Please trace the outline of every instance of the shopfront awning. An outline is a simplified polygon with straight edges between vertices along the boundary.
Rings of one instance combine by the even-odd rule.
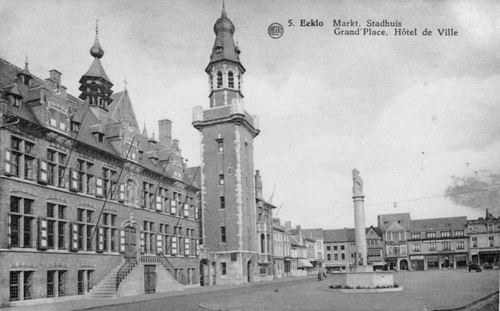
[[[308,260],[304,259],[298,259],[298,266],[297,266],[298,268],[309,267],[313,267],[313,266]]]

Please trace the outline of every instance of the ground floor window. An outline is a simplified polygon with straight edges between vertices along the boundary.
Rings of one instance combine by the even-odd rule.
[[[86,292],[90,291],[93,287],[93,270],[78,270],[77,283],[77,291],[78,295],[82,295]]]
[[[66,277],[67,271],[63,270],[50,270],[48,271],[47,272],[47,297],[60,297],[65,296],[66,292]]]
[[[9,276],[10,292],[10,301],[27,300],[33,298],[32,291],[33,271],[11,271]]]

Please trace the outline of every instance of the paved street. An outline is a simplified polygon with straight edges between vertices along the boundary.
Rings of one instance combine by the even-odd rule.
[[[439,309],[463,306],[498,290],[499,286],[499,275],[498,270],[486,270],[480,273],[459,270],[451,271],[403,272],[395,273],[395,281],[404,287],[404,291],[392,293],[350,294],[343,294],[336,290],[329,289],[328,285],[335,283],[335,275],[331,276],[326,280],[319,281],[315,278],[299,278],[284,282],[284,281],[261,284],[240,286],[212,287],[196,288],[169,294],[158,294],[110,300],[79,300],[43,306],[32,307],[24,310],[118,310],[122,311],[135,310],[200,310],[200,304],[209,310],[371,310],[410,310]],[[97,307],[97,303],[101,303],[101,307]]]

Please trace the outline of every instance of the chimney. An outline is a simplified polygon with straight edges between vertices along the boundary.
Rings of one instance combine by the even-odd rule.
[[[52,79],[56,84],[56,88],[58,89],[60,87],[61,83],[61,76],[62,74],[58,71],[54,69],[49,71],[50,75],[50,79]]]
[[[171,127],[172,122],[168,119],[164,119],[159,121],[159,141],[163,144],[168,148],[170,148],[172,144]]]
[[[286,221],[285,224],[285,228],[289,230],[291,229],[291,221]]]
[[[179,148],[179,140],[177,139],[173,139],[172,141],[172,145],[175,150],[178,150]]]
[[[257,198],[262,199],[262,190],[263,188],[261,179],[260,172],[259,170],[256,170],[255,180],[256,194]]]

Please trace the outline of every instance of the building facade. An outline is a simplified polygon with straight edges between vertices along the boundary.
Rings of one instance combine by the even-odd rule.
[[[223,8],[221,16],[214,25],[215,41],[206,71],[209,83],[209,108],[205,109],[201,106],[194,107],[192,125],[201,133],[201,176],[203,223],[203,242],[202,263],[204,284],[236,284],[258,281],[260,269],[259,262],[259,248],[257,244],[257,220],[253,155],[254,149],[253,140],[259,134],[258,119],[246,112],[243,102],[242,80],[245,69],[240,61],[240,51],[234,42],[233,35],[236,29]],[[271,229],[265,229],[270,234]],[[267,265],[273,262],[268,260]]]
[[[411,270],[423,270],[453,268],[454,269],[467,267],[468,248],[467,225],[467,220],[465,216],[463,217],[457,217],[426,219],[411,220],[408,241],[408,248],[411,265]]]
[[[127,90],[113,94],[112,83],[100,62],[104,54],[96,34],[95,42],[91,49],[92,65],[82,77],[79,99],[70,95],[62,84],[60,71],[52,70],[48,79],[43,80],[31,74],[27,62],[23,70],[0,59],[0,148],[2,171],[0,178],[0,218],[5,221],[0,222],[0,276],[4,286],[0,286],[0,306],[16,301],[43,298],[57,298],[70,295],[92,295],[99,297],[160,292],[187,285],[199,283],[199,265],[196,251],[200,236],[200,207],[199,184],[195,183],[193,173],[185,166],[178,141],[171,138],[171,124],[169,120],[160,121],[160,141],[150,137],[139,129]],[[100,285],[105,278],[116,280],[116,288],[108,292]],[[128,278],[117,274],[125,269],[129,271]]]
[[[368,264],[373,266],[375,270],[379,270],[383,269],[386,265],[384,255],[384,246],[382,236],[382,232],[376,227],[371,226],[366,229],[367,251],[367,258]]]
[[[286,226],[281,224],[280,219],[274,219],[273,224],[273,256],[275,273],[275,277],[278,278],[288,277],[291,276],[292,261],[291,246],[291,237],[289,231]]]
[[[392,214],[378,215],[378,227],[381,231],[385,245],[385,260],[387,264],[387,268],[390,270],[408,270],[409,266],[408,247],[407,242],[409,233],[410,221],[410,213],[401,213],[399,214]]]
[[[496,267],[500,266],[500,217],[495,217],[486,211],[485,219],[481,217],[477,219],[467,221],[467,231],[469,238],[469,243],[470,247],[469,258],[470,260],[478,263],[486,268]]]

